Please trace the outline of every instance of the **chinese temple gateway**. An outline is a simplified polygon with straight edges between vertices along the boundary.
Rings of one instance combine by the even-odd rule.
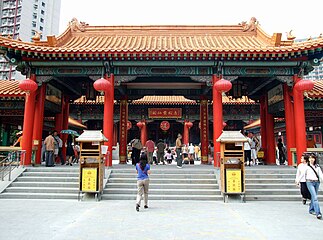
[[[26,163],[30,165],[33,140],[41,141],[44,115],[44,102],[49,95],[53,105],[59,109],[55,114],[55,128],[59,130],[67,128],[70,102],[84,95],[89,99],[95,99],[98,93],[104,96],[103,134],[109,139],[114,138],[114,101],[119,102],[119,123],[120,163],[126,163],[127,143],[128,104],[145,96],[181,96],[199,103],[200,137],[203,163],[207,163],[208,140],[213,138],[215,155],[221,149],[216,141],[223,129],[223,110],[222,97],[224,93],[233,99],[247,96],[260,104],[262,146],[265,148],[267,164],[275,164],[274,117],[281,116],[285,117],[287,145],[288,149],[296,147],[298,158],[306,149],[306,138],[303,93],[312,89],[315,83],[301,78],[308,74],[323,56],[323,37],[296,43],[291,35],[284,41],[280,32],[270,36],[261,29],[254,17],[248,23],[244,22],[240,24],[227,26],[135,26],[93,27],[73,19],[64,33],[59,36],[47,36],[47,41],[41,41],[39,36],[35,36],[32,42],[24,42],[0,36],[0,50],[28,78],[19,84],[20,88],[26,91],[25,108],[23,129],[24,133],[23,146],[27,152]],[[141,113],[137,125],[141,130],[142,137],[145,136],[147,124],[151,119],[173,118],[182,121],[184,134],[192,126],[189,116],[181,114],[175,109],[152,109]],[[213,119],[212,136],[209,136],[209,119]],[[40,151],[37,152],[36,162],[40,162]],[[106,144],[112,149],[113,140]],[[212,111],[207,107],[212,102]],[[110,158],[108,165],[113,164]]]

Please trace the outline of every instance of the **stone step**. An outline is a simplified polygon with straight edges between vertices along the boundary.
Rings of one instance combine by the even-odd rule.
[[[70,199],[77,200],[78,198],[78,194],[63,193],[17,193],[9,192],[5,192],[1,194],[0,193],[0,198],[7,199]]]
[[[152,188],[157,189],[217,189],[219,188],[218,184],[178,184],[170,183],[165,184],[165,183],[158,184],[150,183],[149,188],[152,189]],[[125,188],[132,188],[137,189],[136,182],[132,183],[110,183],[106,185],[105,189],[112,188],[122,189]]]
[[[155,174],[154,172],[154,174],[150,176],[150,179],[156,178],[160,178],[181,179],[185,178],[186,179],[192,179],[196,178],[201,179],[215,179],[215,175],[213,174],[192,174],[194,175],[188,174],[165,174],[159,173],[161,174]],[[110,178],[132,178],[136,179],[137,175],[134,173],[130,173],[126,174],[122,173],[111,173],[110,176]]]
[[[279,183],[284,184],[295,184],[295,179],[276,179],[272,178],[266,179],[267,178],[264,178],[260,179],[246,179],[246,184],[272,184],[270,183],[277,184]]]
[[[216,184],[218,180],[214,179],[163,179],[159,178],[159,179],[154,178],[150,178],[150,183],[156,183],[160,184],[165,183],[169,183],[167,184],[174,183],[179,184],[183,183],[188,184],[192,183],[193,184]],[[109,178],[108,183],[132,183],[136,184],[137,180],[134,178]]]
[[[157,169],[151,169],[154,175],[155,174],[188,174],[192,175],[199,174],[214,174],[214,170],[203,170],[185,169],[177,169],[174,165],[174,169],[163,169],[165,170]],[[131,169],[117,169],[119,170],[112,169],[111,171],[112,175],[114,173],[125,173],[123,174],[132,173],[136,173],[136,172],[135,168]]]
[[[261,174],[257,173],[256,175],[256,173],[252,174],[251,173],[247,173],[246,175],[245,173],[245,178],[248,179],[256,179],[254,178],[259,179],[263,178],[270,179],[268,178],[281,179],[295,179],[295,174],[287,174],[283,173],[279,174],[271,174],[273,173],[267,174]]]
[[[247,189],[246,187],[246,195],[295,195],[299,196],[300,194],[300,190],[298,189]]]
[[[75,194],[79,193],[78,188],[57,187],[27,187],[29,188],[23,187],[10,187],[6,189],[5,192],[18,193],[58,193],[66,193]]]
[[[301,205],[302,198],[300,194],[298,196],[296,195],[246,195],[246,201],[299,201]],[[320,196],[318,197],[319,201],[323,201],[323,196]],[[310,202],[309,200],[308,203]]]
[[[18,182],[14,182],[9,186],[12,187],[55,187],[53,188],[58,187],[74,188],[78,188],[79,186],[79,182],[42,182],[24,182],[16,181]]]
[[[267,168],[269,169],[264,168],[264,169],[255,168],[251,167],[252,168],[246,167],[245,170],[246,174],[264,174],[262,175],[269,174],[296,174],[297,169],[295,168],[277,169],[273,169]]]
[[[149,195],[189,195],[193,196],[198,195],[218,195],[221,193],[220,190],[216,189],[202,189],[204,190],[196,189],[158,189],[150,188],[149,191]],[[132,194],[136,195],[137,191],[137,189],[121,189],[109,188],[105,188],[104,190],[104,194]]]
[[[299,190],[294,183],[267,183],[261,184],[253,183],[250,183],[246,184],[246,189],[288,189],[297,188]]]
[[[77,182],[79,181],[79,177],[67,177],[69,178],[63,177],[35,177],[27,176],[18,177],[16,181],[21,182],[21,181],[28,182]]]
[[[22,173],[22,176],[41,177],[73,177],[79,177],[79,173],[77,172],[27,172],[29,171]]]
[[[79,172],[79,166],[60,166],[58,167],[27,167],[26,171],[29,172],[43,172],[73,172],[71,173]]]
[[[220,195],[149,195],[149,200],[189,200],[208,201],[223,201],[223,197]],[[136,195],[132,194],[104,194],[106,195],[102,195],[102,199],[105,200],[136,200]]]

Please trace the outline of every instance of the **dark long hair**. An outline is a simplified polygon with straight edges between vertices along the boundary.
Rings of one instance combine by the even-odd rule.
[[[318,165],[317,164],[317,156],[313,153],[309,156],[315,159],[313,163],[314,166]],[[310,161],[308,161],[308,166],[310,166]]]
[[[148,161],[147,156],[147,154],[146,153],[142,153],[140,157],[140,159],[139,164],[142,171],[144,171],[144,170],[146,166]]]

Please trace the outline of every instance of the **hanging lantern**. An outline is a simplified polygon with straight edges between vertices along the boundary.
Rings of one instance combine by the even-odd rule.
[[[188,127],[189,130],[193,125],[193,123],[189,121],[184,124]]]
[[[27,93],[36,91],[38,88],[38,86],[36,82],[28,78],[29,79],[26,79],[22,81],[20,81],[19,86],[20,89],[27,92]]]
[[[101,78],[97,80],[93,83],[93,87],[94,87],[96,91],[102,92],[107,91],[111,88],[111,84],[107,79]]]
[[[301,80],[297,82],[294,86],[294,88],[298,91],[309,91],[313,89],[314,87],[314,82],[311,80]]]
[[[219,92],[228,92],[232,87],[232,83],[229,81],[222,78],[223,79],[221,79],[216,82],[215,81],[214,88]]]
[[[137,123],[137,126],[141,129],[144,125],[145,124],[141,121]]]
[[[167,121],[162,121],[160,124],[160,128],[164,131],[165,131],[169,130],[170,126],[170,123]]]

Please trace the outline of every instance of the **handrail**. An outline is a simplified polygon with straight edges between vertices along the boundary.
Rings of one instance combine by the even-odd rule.
[[[11,171],[12,173],[13,169],[18,168],[21,164],[24,168],[24,166],[26,151],[24,150],[19,150],[17,151],[12,151],[8,153],[7,157],[0,161],[0,166],[1,166],[0,170],[1,180],[4,181],[4,179],[8,174],[8,180],[11,181]]]

